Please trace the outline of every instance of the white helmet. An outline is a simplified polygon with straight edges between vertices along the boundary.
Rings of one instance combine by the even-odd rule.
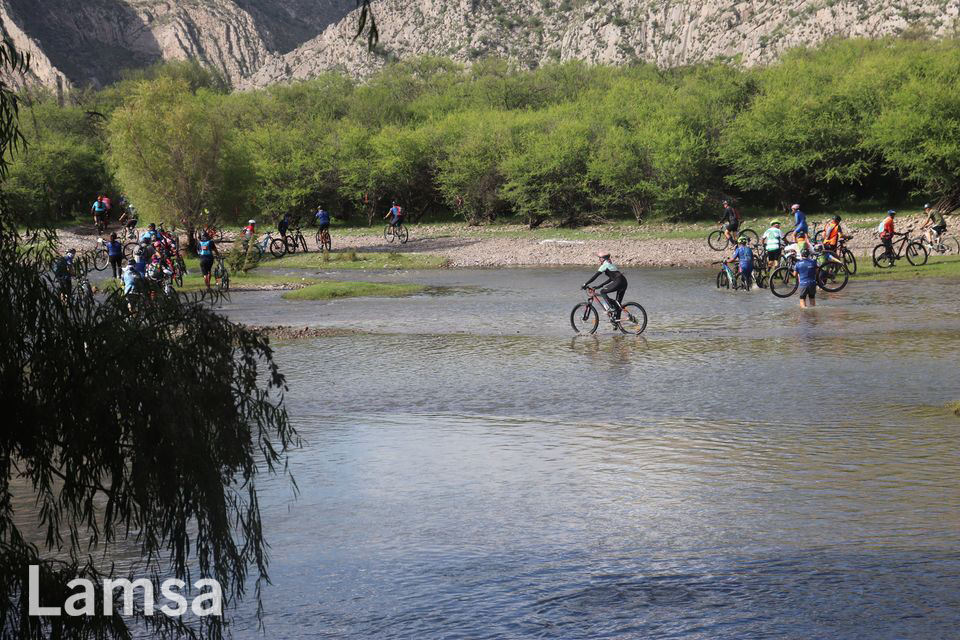
[[[257,222],[253,219],[249,219],[251,220],[248,220],[248,224],[254,224]]]

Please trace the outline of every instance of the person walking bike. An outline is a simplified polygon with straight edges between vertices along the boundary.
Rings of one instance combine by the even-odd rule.
[[[724,233],[730,245],[736,245],[735,234],[739,228],[739,219],[735,209],[730,205],[729,201],[725,200],[722,202],[724,208],[721,219],[717,223],[723,225]]]
[[[112,277],[119,280],[122,276],[122,265],[124,257],[123,246],[118,240],[116,232],[110,235],[110,240],[106,245],[107,256],[112,270]]]
[[[219,257],[220,255],[215,243],[206,232],[202,232],[198,244],[198,253],[201,271],[205,286],[209,289],[214,260],[214,256]]]
[[[816,306],[817,272],[817,264],[809,247],[804,246],[799,253],[800,259],[795,263],[793,273],[797,277],[800,294],[800,304],[802,308],[811,307]]]
[[[779,263],[782,253],[783,241],[783,233],[781,229],[781,224],[779,220],[772,220],[770,228],[763,233],[762,237],[767,255],[766,257],[769,267],[773,267]]]
[[[754,257],[752,249],[748,245],[748,239],[743,235],[738,238],[738,245],[728,263],[739,262],[740,276],[742,280],[744,289],[748,291],[752,290],[752,285],[753,263]]]
[[[888,209],[887,216],[881,224],[880,233],[880,239],[885,248],[885,255],[891,258],[891,263],[894,252],[892,241],[895,234],[895,221],[896,211]]]

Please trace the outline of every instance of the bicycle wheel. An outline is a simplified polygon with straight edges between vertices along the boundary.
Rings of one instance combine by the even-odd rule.
[[[104,270],[107,266],[109,262],[108,256],[105,250],[99,247],[94,253],[93,260],[93,265],[96,271],[100,271]]]
[[[576,305],[571,312],[570,319],[571,325],[575,332],[582,334],[592,334],[597,330],[599,323],[599,316],[592,304],[584,302]]]
[[[298,234],[297,239],[301,249],[303,253],[308,253],[307,243],[305,238],[302,234]]]
[[[841,257],[850,275],[856,274],[857,270],[857,264],[856,259],[853,253],[848,249],[844,248]]]
[[[735,275],[735,289],[747,291],[749,289],[747,280],[743,273],[739,272]]]
[[[185,262],[182,256],[178,255],[176,259],[176,264],[181,274],[187,274],[188,272]]]
[[[819,244],[823,242],[823,236],[824,232],[823,229],[818,229],[815,233],[813,239],[814,239],[814,243]]]
[[[766,270],[756,270],[754,273],[754,283],[757,287],[762,289],[766,287],[768,279],[767,272]]]
[[[622,305],[621,317],[618,325],[621,331],[626,334],[637,335],[641,334],[645,329],[647,325],[647,314],[643,307],[637,303],[633,302],[629,302]]]
[[[952,236],[941,238],[940,242],[943,248],[944,254],[951,255],[949,254],[955,255],[960,254],[960,240]]]
[[[739,236],[746,236],[749,240],[749,245],[755,245],[759,243],[759,235],[752,229],[747,228],[739,231]]]
[[[792,270],[788,267],[779,267],[770,275],[770,288],[773,295],[782,298],[790,297],[795,293],[798,287],[798,279],[793,275]]]
[[[877,268],[889,268],[894,266],[895,262],[895,257],[887,253],[886,247],[881,243],[874,248],[872,255],[873,263]]]
[[[175,270],[174,279],[178,287],[183,287],[183,272],[179,268]]]
[[[279,238],[275,238],[271,241],[269,249],[271,254],[275,258],[281,258],[286,252],[286,244],[284,239]]]
[[[285,250],[288,253],[292,254],[296,253],[299,249],[299,244],[297,240],[294,236],[288,235],[283,238]]]
[[[716,284],[717,288],[730,289],[730,283],[729,278],[725,270],[721,270],[717,275],[717,280]]]
[[[219,290],[225,292],[229,290],[230,279],[228,270],[224,269],[220,275],[217,285]]]
[[[139,246],[137,242],[133,241],[134,242],[129,242],[124,245],[123,250],[124,257],[128,260],[133,259],[135,249]]]
[[[324,238],[324,247],[327,251],[331,251],[332,249],[332,239],[329,233],[330,232],[326,232]]]
[[[389,224],[385,226],[383,234],[385,241],[392,243],[395,237],[394,232],[392,227]]]
[[[927,263],[928,257],[928,250],[919,242],[914,241],[907,245],[906,250],[906,257],[910,264],[914,266],[921,266]]]
[[[849,273],[844,265],[836,262],[828,262],[817,270],[817,282],[821,289],[828,292],[837,292],[843,289],[846,285],[849,279]]]
[[[707,242],[710,248],[716,251],[723,251],[728,245],[728,239],[722,230],[716,230],[708,234]]]
[[[403,224],[399,224],[396,229],[396,234],[401,244],[407,243],[409,236],[407,227]]]

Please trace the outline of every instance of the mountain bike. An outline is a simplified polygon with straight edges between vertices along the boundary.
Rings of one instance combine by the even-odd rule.
[[[960,254],[960,240],[953,236],[940,235],[935,235],[934,242],[928,241],[925,235],[921,235],[918,240],[931,254],[946,255],[955,255]]]
[[[329,251],[332,249],[332,242],[328,227],[317,231],[315,239],[317,246],[319,252],[324,250]]]
[[[759,236],[754,230],[747,228],[740,229],[732,233],[734,240],[732,241],[727,236],[724,229],[722,228],[713,231],[708,235],[707,240],[708,246],[715,251],[722,251],[729,247],[737,245],[736,239],[740,236],[746,236],[750,245],[756,245],[759,241]]]
[[[717,261],[711,264],[720,264],[720,270],[717,275],[716,282],[717,288],[728,289],[732,288],[735,290],[739,288],[740,278],[740,274],[734,271],[726,261]]]
[[[216,263],[212,271],[212,274],[215,280],[217,289],[223,292],[227,292],[229,289],[230,279],[229,272],[226,266],[224,256],[220,255],[215,257]]]
[[[614,329],[626,334],[639,335],[645,330],[647,323],[647,314],[643,307],[635,302],[628,302],[621,305],[620,318],[616,318],[613,311],[599,294],[596,289],[587,287],[587,301],[575,305],[570,315],[571,325],[575,332],[583,334],[594,334],[599,326],[599,314],[593,303],[597,303],[606,313]]]
[[[895,245],[893,253],[888,252],[886,246],[882,243],[875,246],[872,256],[874,265],[879,268],[892,268],[898,260],[905,257],[912,266],[921,266],[927,263],[928,257],[928,251],[920,241],[910,239],[912,228],[908,228],[904,233],[893,233],[895,239],[899,235],[899,239],[892,240],[891,246]]]
[[[408,231],[406,227],[402,222],[399,222],[394,225],[388,224],[385,226],[383,234],[385,241],[392,243],[394,239],[399,240],[400,244],[405,244],[408,240]]]
[[[100,271],[104,270],[109,265],[109,257],[105,242],[102,237],[97,239],[97,247],[93,250],[92,263],[95,270]]]
[[[301,250],[305,253],[308,253],[308,250],[306,240],[300,228],[301,227],[294,227],[292,233],[287,234],[284,238],[286,252],[291,254]]]

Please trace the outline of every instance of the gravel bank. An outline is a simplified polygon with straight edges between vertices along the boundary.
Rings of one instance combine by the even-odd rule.
[[[594,254],[601,249],[610,251],[616,263],[626,266],[688,267],[708,265],[730,252],[715,252],[707,246],[706,238],[709,228],[702,225],[646,225],[642,228],[612,225],[583,228],[573,235],[567,230],[557,229],[555,236],[548,228],[526,233],[523,226],[509,226],[473,228],[464,225],[445,224],[441,225],[410,225],[410,242],[404,245],[387,244],[378,229],[365,233],[343,234],[333,231],[334,250],[348,249],[359,251],[391,251],[429,254],[443,257],[449,267],[491,267],[510,266],[587,265],[595,263]],[[94,247],[97,238],[91,229],[77,228],[60,232],[61,244],[81,249]],[[878,241],[870,231],[857,230],[849,246],[859,256],[868,256]],[[906,215],[897,225],[902,229],[919,220]],[[308,231],[308,243],[313,250],[312,233]],[[696,233],[697,237],[678,237]],[[759,233],[764,230],[752,225]]]

